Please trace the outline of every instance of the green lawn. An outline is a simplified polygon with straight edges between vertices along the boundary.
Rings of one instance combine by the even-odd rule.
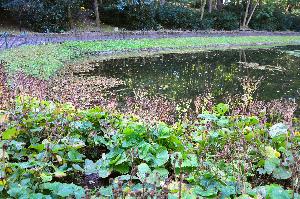
[[[49,78],[65,65],[65,64],[80,61],[90,53],[108,51],[124,51],[126,50],[153,49],[165,52],[171,51],[175,49],[185,49],[185,51],[191,50],[195,48],[222,47],[236,46],[238,45],[245,46],[249,45],[276,44],[280,45],[289,44],[300,44],[300,36],[251,36],[247,37],[199,37],[177,38],[145,39],[114,40],[98,41],[79,41],[65,42],[61,44],[51,44],[35,46],[25,46],[0,52],[0,60],[6,61],[8,70],[12,73],[21,70],[27,74],[42,78]]]

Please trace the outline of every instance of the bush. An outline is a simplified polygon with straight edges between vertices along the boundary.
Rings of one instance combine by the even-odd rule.
[[[187,30],[196,29],[200,29],[201,27],[200,14],[194,10],[187,8],[179,6],[169,5],[171,4],[166,4],[162,6],[161,6],[159,10],[158,19],[159,22],[163,27],[171,29],[189,29]]]
[[[300,16],[292,16],[291,19],[292,21],[291,30],[299,31],[300,33]]]
[[[55,5],[42,5],[43,8],[41,9],[38,8],[30,10],[30,12],[29,13],[25,13],[23,18],[22,20],[24,25],[34,31],[41,32],[48,32],[46,31],[55,32],[59,32],[67,30],[69,28],[68,25],[66,18],[66,14],[65,9],[58,4],[53,4]]]
[[[133,30],[155,30],[161,27],[169,29],[197,30],[202,29],[211,29],[213,25],[213,20],[209,18],[205,18],[201,21],[199,12],[191,9],[179,6],[175,6],[170,4],[166,4],[158,7],[154,4],[146,4],[142,6],[138,5],[126,5],[122,7],[115,6],[105,7],[103,11],[105,17],[101,19],[103,22],[111,24]]]
[[[218,12],[220,11],[212,13],[210,16],[207,17],[211,17],[213,21],[213,28],[217,30],[235,30],[239,28],[239,19],[238,17],[235,13],[227,11]]]
[[[285,14],[283,10],[270,6],[264,6],[259,8],[253,17],[253,18],[250,24],[250,27],[257,30],[279,31],[282,31],[289,30],[293,29],[293,23],[295,23],[294,18],[294,16],[287,14]]]
[[[166,4],[162,6],[161,5],[158,16],[158,21],[163,27],[171,29],[175,29],[194,30],[202,30],[211,29],[213,26],[213,19],[211,18],[204,17],[204,19],[200,21],[200,12],[199,12],[195,10],[183,7],[173,5],[169,4]]]
[[[61,32],[66,30],[69,28],[67,16],[67,7],[70,6],[76,10],[76,6],[78,9],[81,0],[75,0],[71,3],[67,1],[63,1],[55,0],[51,1],[29,0],[27,1],[6,1],[9,3],[4,3],[3,6],[14,14],[19,20],[23,26],[37,32],[45,32],[48,30],[51,32]]]
[[[100,10],[103,14],[102,18],[101,16],[101,21],[105,23],[120,27],[126,27],[124,26],[128,23],[126,19],[125,13],[119,10],[117,6],[107,6],[109,7],[105,7]]]
[[[134,4],[136,5],[129,5],[119,6],[115,5],[103,8],[103,10],[102,11],[105,17],[101,18],[102,21],[106,23],[112,24],[119,27],[123,27],[132,30],[150,30],[157,29],[159,25],[156,20],[156,15],[157,9],[154,4],[146,4],[141,6],[138,4]]]
[[[137,4],[133,5],[129,5],[124,8],[124,11],[126,18],[128,29],[146,30],[150,30],[157,29],[158,25],[157,21],[156,20],[156,14],[157,10],[155,5],[153,3],[149,4],[139,5]]]
[[[207,13],[204,14],[204,19],[200,21],[200,11],[194,9],[167,3],[161,6],[160,7],[153,3],[149,4],[146,4],[142,6],[138,4],[109,7],[104,9],[105,18],[101,21],[134,30],[143,30],[158,29],[160,26],[164,28],[171,29],[194,30],[205,30],[209,29],[224,30],[235,30],[239,28],[240,18],[240,11],[242,8],[234,6],[230,4],[224,7],[222,11],[214,11],[211,14]],[[262,6],[257,9],[250,23],[250,27],[257,30],[266,30],[270,31],[281,30],[300,30],[300,21],[298,16],[289,14],[285,14],[284,10],[271,6]]]
[[[171,29],[194,30],[205,30],[213,28],[219,30],[231,30],[238,29],[239,25],[239,20],[236,14],[228,11],[218,12],[208,15],[206,12],[203,20],[200,20],[200,12],[196,10],[180,6],[176,6],[171,4],[166,4],[158,7],[153,4],[139,6],[141,5],[126,5],[121,9],[117,7],[112,8],[112,7],[103,9],[107,18],[115,19],[114,20],[113,24],[125,27],[129,29],[145,30],[156,29],[160,26],[164,28]],[[105,22],[109,22],[109,20],[105,20]]]

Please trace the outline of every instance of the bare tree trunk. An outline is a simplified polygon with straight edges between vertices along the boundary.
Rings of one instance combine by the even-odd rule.
[[[245,14],[242,26],[243,26],[244,29],[246,26],[248,15],[250,5],[250,1],[252,0],[247,0],[247,4],[245,12]]]
[[[213,0],[213,10],[217,10],[217,1],[219,0]]]
[[[202,0],[201,3],[201,14],[200,19],[202,22],[204,15],[206,3],[206,0]]]
[[[73,29],[73,20],[71,10],[71,8],[69,4],[67,8],[67,13],[69,24],[70,29]]]
[[[224,5],[223,0],[217,0],[217,9],[220,10],[222,9]]]
[[[96,25],[99,29],[100,27],[100,22],[99,9],[98,0],[94,0],[94,7],[95,11],[94,9],[95,13],[96,21]]]
[[[259,1],[257,1],[253,9],[252,10],[251,14],[250,15],[246,24],[246,27],[248,27],[251,20],[256,9],[259,4]]]
[[[208,0],[208,12],[211,13],[212,11],[212,0]]]

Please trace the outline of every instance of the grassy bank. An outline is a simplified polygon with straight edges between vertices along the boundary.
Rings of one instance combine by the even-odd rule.
[[[78,41],[66,42],[59,44],[50,44],[35,46],[25,46],[0,52],[0,59],[7,63],[8,68],[11,72],[15,72],[21,70],[27,74],[43,78],[49,78],[56,72],[66,64],[81,61],[85,58],[90,57],[91,54],[109,52],[111,58],[115,55],[130,51],[144,50],[167,53],[168,52],[173,52],[180,49],[184,49],[185,52],[192,51],[196,48],[204,49],[214,47],[219,47],[226,48],[234,46],[273,45],[300,44],[300,36],[250,36],[248,37],[199,37],[177,38],[145,39],[112,40],[98,41]]]

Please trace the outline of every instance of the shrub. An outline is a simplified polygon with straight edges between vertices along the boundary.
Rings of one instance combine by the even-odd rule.
[[[220,12],[218,11],[219,12],[214,12],[209,16],[207,17],[211,17],[213,20],[213,28],[217,30],[235,30],[239,28],[239,20],[238,16],[234,13],[233,12],[225,11]]]
[[[69,5],[75,12],[75,8],[79,6],[81,0],[65,1],[55,0],[51,1],[29,0],[27,1],[7,1],[7,3],[4,3],[3,6],[11,11],[19,20],[23,26],[37,32],[45,32],[48,30],[51,32],[60,32],[68,29],[67,8]]]
[[[122,27],[126,27],[127,29],[138,30],[146,30],[157,29],[161,26],[165,28],[172,29],[194,30],[203,29],[211,29],[213,25],[213,20],[210,18],[205,18],[201,21],[199,12],[188,8],[167,4],[158,7],[154,4],[146,4],[142,6],[138,5],[126,5],[122,7],[114,6],[107,7],[103,9],[104,14],[105,16],[102,21]]]
[[[53,4],[55,5],[40,5],[44,8],[36,8],[29,11],[29,13],[25,13],[23,19],[24,25],[32,30],[39,32],[46,32],[47,30],[51,32],[59,32],[64,31],[68,29],[68,22],[67,24],[65,9],[58,4]]]
[[[150,4],[139,5],[137,4],[133,5],[129,5],[124,8],[124,11],[126,18],[128,29],[148,30],[157,29],[158,25],[157,21],[156,20],[156,10],[157,12],[156,6],[152,3]]]
[[[261,6],[257,11],[253,17],[253,18],[250,24],[250,27],[257,30],[261,30],[276,31],[276,30],[281,31],[293,29],[293,23],[295,23],[294,19],[294,15],[286,14],[284,10],[270,6]]]
[[[102,17],[101,20],[106,23],[112,24],[119,27],[123,27],[132,30],[148,30],[157,29],[159,25],[156,20],[156,14],[157,10],[154,4],[152,3],[150,4],[141,5],[137,4],[133,5],[128,5],[120,6],[116,5],[105,7],[102,9],[102,13],[103,11],[105,17]]]
[[[213,28],[219,30],[231,30],[238,29],[239,25],[239,20],[236,14],[228,11],[216,12],[209,14],[206,13],[202,22],[200,19],[200,12],[198,11],[183,7],[176,6],[172,5],[165,5],[160,8],[159,16],[158,19],[160,24],[164,27],[175,29],[185,29],[192,30],[205,29],[209,29]]]
[[[204,19],[200,21],[200,11],[190,8],[167,3],[163,5],[159,6],[153,3],[141,5],[137,4],[133,5],[128,5],[109,7],[104,9],[105,17],[103,21],[112,24],[134,30],[143,30],[158,29],[160,26],[164,28],[171,29],[194,30],[205,30],[209,29],[224,30],[235,30],[239,28],[241,7],[237,7],[230,4],[224,7],[222,11],[214,11],[211,14],[207,13],[204,14]],[[270,31],[281,30],[299,30],[300,24],[299,19],[296,15],[286,14],[282,9],[271,6],[260,6],[254,14],[250,24],[250,27],[257,30],[266,30]]]
[[[124,26],[128,23],[126,19],[125,13],[119,10],[117,6],[113,5],[113,6],[102,7],[101,11],[103,14],[102,18],[101,16],[101,21],[108,24],[114,25],[120,27],[126,27]]]
[[[200,14],[195,11],[191,9],[179,6],[169,5],[171,4],[166,4],[162,6],[161,6],[159,10],[158,19],[159,22],[163,27],[171,29],[198,29],[200,24]]]
[[[291,30],[300,31],[300,16],[292,16],[291,19],[292,21]]]

